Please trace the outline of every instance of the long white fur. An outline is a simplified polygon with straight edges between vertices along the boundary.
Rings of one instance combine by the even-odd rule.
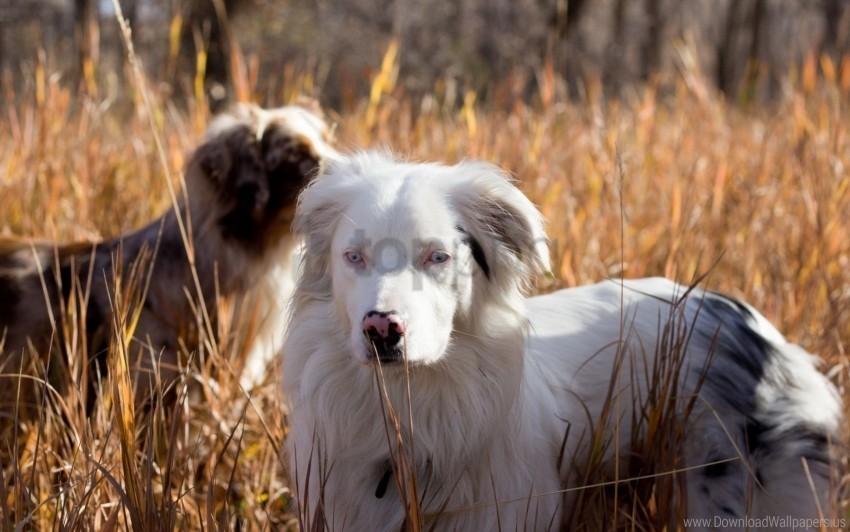
[[[289,404],[291,427],[287,448],[304,526],[323,524],[334,530],[400,530],[406,515],[397,483],[391,480],[381,498],[378,487],[400,451],[379,383],[397,414],[404,451],[412,456],[423,518],[441,530],[554,529],[569,525],[576,512],[574,489],[589,459],[591,434],[598,423],[608,444],[601,466],[613,475],[618,463],[624,464],[633,443],[631,421],[646,405],[651,369],[679,358],[679,395],[673,406],[687,426],[680,467],[687,468],[687,517],[818,516],[818,505],[828,513],[830,464],[824,441],[836,433],[841,411],[833,386],[815,369],[813,357],[786,340],[756,311],[727,298],[660,279],[602,283],[526,299],[522,292],[535,271],[548,269],[548,255],[541,215],[497,167],[472,161],[449,166],[400,162],[383,153],[364,152],[336,162],[301,194],[294,229],[305,237],[304,272],[295,289],[293,310],[284,349],[284,389]],[[396,311],[404,318],[407,364],[382,364],[381,371],[359,327],[364,314],[371,310]],[[437,265],[422,260],[433,248],[448,251],[451,261]],[[364,256],[365,268],[353,268],[344,257],[352,249]],[[472,238],[482,247],[487,270],[473,255]],[[683,348],[665,350],[662,344],[681,340]],[[808,457],[809,479],[801,464]],[[700,467],[719,460],[724,466]]]

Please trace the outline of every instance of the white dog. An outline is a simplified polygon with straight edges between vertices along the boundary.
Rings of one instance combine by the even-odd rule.
[[[738,527],[757,516],[813,518],[829,513],[830,463],[828,441],[837,431],[841,410],[833,386],[815,369],[813,357],[789,343],[752,308],[726,297],[658,279],[604,283],[526,299],[522,292],[534,271],[548,269],[547,243],[539,212],[496,166],[469,161],[452,166],[403,163],[381,154],[362,153],[334,164],[301,194],[294,229],[306,238],[303,277],[298,281],[284,353],[285,390],[291,410],[288,450],[304,526],[356,530],[398,530],[411,518],[448,530],[546,529],[572,525],[580,507],[579,488],[595,462],[608,479],[627,479],[627,469],[655,450],[644,442],[651,413],[664,410],[680,431],[675,464],[685,492],[682,515],[709,521],[683,523],[690,528]]]

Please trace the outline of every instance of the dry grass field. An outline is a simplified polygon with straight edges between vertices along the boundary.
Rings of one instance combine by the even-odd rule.
[[[340,147],[385,146],[418,159],[453,161],[466,157],[490,160],[512,172],[546,216],[554,253],[553,276],[538,283],[541,291],[611,278],[663,275],[687,282],[704,275],[703,285],[751,302],[793,340],[823,357],[824,367],[850,405],[850,68],[812,59],[779,102],[743,109],[716,96],[694,71],[662,90],[649,86],[613,102],[591,84],[581,100],[568,100],[551,71],[540,72],[540,90],[531,103],[510,103],[497,92],[488,103],[478,103],[474,92],[455,102],[438,86],[430,97],[414,100],[394,85],[391,57],[375,77],[371,94],[363,94],[355,107],[330,112]],[[241,353],[224,351],[209,357],[177,385],[177,404],[143,414],[121,406],[127,381],[113,352],[110,376],[91,415],[74,389],[81,370],[73,364],[51,369],[50,383],[67,382],[68,393],[56,394],[45,387],[40,417],[12,422],[0,436],[0,529],[156,530],[275,529],[297,527],[285,463],[279,454],[286,434],[286,413],[281,403],[275,367],[249,400],[228,368]],[[75,96],[48,72],[39,70],[29,90],[7,96],[0,120],[0,234],[71,241],[108,237],[138,227],[170,207],[165,179],[175,179],[210,118],[202,100],[179,110],[152,86],[143,90],[138,82],[128,104]],[[652,486],[630,490],[625,482],[618,507],[602,506],[608,529],[655,529],[667,520],[664,503],[654,499]],[[310,76],[287,80],[287,89],[264,104],[281,104],[310,87]],[[256,99],[250,79],[237,80],[241,99]],[[13,386],[16,379],[4,374],[0,386]],[[847,517],[847,495],[836,500]],[[14,416],[6,404],[0,416]],[[836,483],[847,482],[836,470]]]

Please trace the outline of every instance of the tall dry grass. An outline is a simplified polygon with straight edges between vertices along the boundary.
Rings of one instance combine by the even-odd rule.
[[[539,73],[539,93],[528,104],[514,98],[510,79],[498,87],[491,102],[480,103],[472,91],[459,100],[441,84],[424,100],[409,99],[396,84],[397,63],[392,47],[374,76],[373,88],[352,108],[332,113],[342,147],[386,146],[415,158],[452,161],[467,157],[489,159],[516,174],[521,186],[545,213],[554,251],[553,278],[541,282],[541,291],[591,282],[607,277],[661,275],[688,281],[705,274],[707,286],[747,300],[766,314],[788,337],[824,357],[824,367],[850,406],[848,347],[850,343],[850,99],[850,67],[811,58],[780,101],[743,110],[715,95],[683,56],[682,78],[667,86],[635,89],[630,96],[611,102],[593,82],[580,102],[567,100],[562,82],[549,67]],[[280,402],[275,367],[248,401],[235,375],[223,370],[241,355],[229,346],[215,349],[174,387],[175,404],[145,412],[135,411],[125,395],[129,378],[120,358],[122,333],[111,350],[111,372],[91,413],[75,385],[82,370],[72,364],[52,368],[38,417],[17,421],[0,435],[0,529],[16,529],[263,529],[298,526],[281,446],[286,434],[286,413]],[[139,226],[170,207],[164,176],[176,176],[209,119],[202,102],[177,110],[155,87],[136,84],[121,102],[77,96],[49,73],[39,68],[30,86],[18,94],[6,88],[0,128],[0,233],[66,241],[109,237]],[[653,486],[641,485],[613,510],[610,497],[588,497],[611,527],[651,530],[671,510]],[[261,103],[281,104],[309,82],[302,77],[287,80],[285,91]],[[240,98],[258,99],[255,77],[237,76]],[[144,87],[152,98],[147,106],[139,93]],[[14,386],[15,379],[4,375],[2,386]],[[157,150],[154,133],[161,137],[162,153]],[[835,502],[847,508],[847,495]]]

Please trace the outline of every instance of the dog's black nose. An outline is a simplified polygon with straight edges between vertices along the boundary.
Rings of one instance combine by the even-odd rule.
[[[403,356],[401,341],[406,329],[404,321],[396,311],[383,312],[374,310],[367,313],[363,318],[362,327],[364,335],[374,347],[378,358],[382,361],[393,361],[400,360]]]

